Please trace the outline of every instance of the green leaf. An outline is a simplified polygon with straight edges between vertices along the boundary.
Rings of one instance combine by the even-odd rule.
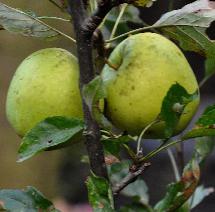
[[[198,186],[193,196],[193,197],[190,198],[190,202],[192,203],[191,205],[191,209],[195,208],[196,206],[202,202],[202,200],[209,195],[214,192],[214,188],[206,188],[202,185],[200,186]]]
[[[198,53],[206,57],[205,66],[206,70],[205,77],[208,77],[215,73],[215,62],[214,58],[215,52],[215,40],[210,40],[206,34],[206,30],[215,19],[215,4],[213,1],[205,0],[199,0],[185,6],[181,9],[172,11],[165,14],[152,26],[158,27],[162,27],[161,30],[162,32],[171,38],[179,42],[181,48],[187,51],[193,51]]]
[[[143,7],[151,7],[153,4],[153,2],[157,1],[155,0],[133,0],[133,4],[136,6]]]
[[[75,136],[79,134],[83,131],[84,127],[84,125],[83,120],[78,119],[74,118],[69,118],[57,116],[55,117],[50,117],[39,123],[25,135],[20,146],[18,153],[19,153],[19,157],[18,162],[21,162],[33,156],[42,151],[51,149],[52,148],[57,149],[55,148],[60,148],[63,146],[70,144],[75,141]],[[73,138],[72,142],[69,140]]]
[[[191,196],[194,192],[198,184],[200,176],[200,172],[198,163],[194,160],[191,160],[184,169],[184,171],[181,180],[178,182],[168,185],[167,192],[164,198],[156,204],[155,209],[156,212],[164,212],[162,211],[169,212],[174,212],[178,210]]]
[[[124,160],[119,163],[115,163],[108,167],[108,172],[110,179],[113,185],[114,184],[120,182],[124,177],[128,175],[129,171],[130,161],[126,160]]]
[[[22,11],[8,6],[2,3],[0,3],[0,25],[2,25],[4,29],[14,33],[23,34],[21,35],[49,39],[54,38],[60,34],[58,31],[51,27],[46,24],[33,15],[26,13]]]
[[[142,20],[140,18],[140,14],[139,10],[135,7],[131,5],[128,5],[118,25],[115,36],[128,32],[130,29],[130,28],[128,24],[130,22],[135,23],[142,24]],[[120,12],[120,8],[119,7],[115,7],[110,11],[105,19],[104,27],[102,27],[102,31],[104,35],[105,39],[107,39],[109,38],[116,21],[117,17],[118,17]],[[122,40],[118,40],[116,44],[120,42]]]
[[[118,158],[119,158],[119,154],[121,150],[122,144],[127,143],[130,141],[131,141],[131,137],[126,135],[124,136],[120,136],[116,138],[103,138],[102,141],[104,148],[106,152],[115,156]]]
[[[214,137],[205,137],[201,138],[198,138],[196,142],[194,150],[195,150],[194,153],[193,157],[201,163],[205,160],[208,155],[214,150],[215,145],[215,141]]]
[[[106,92],[104,87],[102,78],[99,76],[97,76],[90,82],[86,85],[84,85],[82,92],[86,103],[88,106],[94,117],[101,126],[102,128],[119,133],[119,130],[115,128],[109,120],[105,117],[103,113],[104,107],[104,99],[106,96]]]
[[[130,184],[126,187],[123,189],[121,193],[126,196],[135,198],[135,201],[144,204],[142,205],[147,205],[149,201],[148,188],[145,182],[141,179],[137,179],[136,181]]]
[[[90,175],[92,176],[89,176],[86,182],[87,187],[88,191],[88,195],[89,201],[95,212],[113,212],[113,205],[112,194],[110,186],[107,180],[103,178],[96,176],[93,174]]]
[[[199,137],[210,136],[215,136],[215,105],[214,105],[206,108],[206,109],[200,117],[196,123],[193,129],[192,129],[185,134],[185,135],[181,138],[185,140],[187,139]]]
[[[186,105],[192,101],[196,98],[198,98],[198,91],[193,94],[189,94],[182,86],[177,83],[173,85],[172,85],[163,100],[162,105],[161,111],[158,118],[165,122],[166,127],[165,128],[165,134],[166,138],[168,138],[172,136],[175,129]]]
[[[55,212],[59,211],[55,209],[52,203],[44,197],[42,193],[37,190],[33,187],[27,187],[26,189],[22,190],[14,189],[16,190],[10,189],[6,189],[0,190],[0,208],[1,208],[7,211],[20,212],[20,211],[25,212],[32,212],[45,211]]]
[[[154,211],[150,206],[146,206],[139,203],[140,204],[136,203],[132,203],[132,204],[124,206],[121,208],[120,208],[119,212],[154,212]]]

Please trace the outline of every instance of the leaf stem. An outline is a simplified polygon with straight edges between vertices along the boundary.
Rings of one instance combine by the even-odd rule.
[[[148,160],[153,157],[160,152],[164,150],[169,148],[170,147],[175,145],[181,142],[182,142],[186,141],[181,139],[179,140],[177,140],[169,143],[165,145],[165,143],[164,143],[159,147],[156,149],[152,151],[148,154],[140,159],[140,162],[143,162]]]
[[[171,150],[172,149],[167,149],[167,151],[170,161],[172,165],[173,171],[175,176],[175,180],[178,181],[180,180],[180,176],[176,161],[174,156]]]
[[[72,20],[62,18],[60,17],[44,16],[39,16],[38,19],[50,19],[59,20],[67,22],[70,22]]]
[[[159,122],[159,121],[160,120],[156,119],[153,121],[143,129],[139,137],[138,136],[137,144],[137,148],[136,153],[138,156],[141,152],[142,154],[141,146],[141,142],[142,138],[148,129],[155,124]]]
[[[120,12],[117,18],[114,26],[111,33],[110,38],[111,40],[115,35],[116,31],[120,21],[128,5],[127,3],[126,3],[122,5],[120,9]]]

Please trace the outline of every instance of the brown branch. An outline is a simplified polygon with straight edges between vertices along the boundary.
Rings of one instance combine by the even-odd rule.
[[[85,32],[82,27],[84,22],[86,18],[86,12],[84,8],[83,0],[69,0],[70,9],[73,20],[74,30],[76,34],[77,45],[78,55],[80,70],[80,89],[82,90],[83,86],[91,81],[95,77],[94,70],[92,52],[92,39],[93,31],[88,33]],[[85,135],[85,142],[87,149],[89,157],[91,169],[97,176],[108,178],[107,176],[107,172],[104,158],[104,154],[102,145],[100,141],[101,136],[100,134],[100,130],[98,125],[94,119],[84,99],[82,98],[84,114],[84,118],[86,126]]]
[[[121,182],[116,184],[117,185],[114,185],[112,189],[113,191],[113,195],[118,195],[120,191],[124,189],[126,186],[135,181],[136,181],[136,180],[151,164],[149,163],[144,163],[143,165],[138,168],[135,167],[135,170],[131,170],[127,176],[123,179],[122,180]]]

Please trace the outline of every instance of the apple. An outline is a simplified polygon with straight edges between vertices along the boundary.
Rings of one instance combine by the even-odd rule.
[[[186,89],[188,93],[194,93],[198,88],[198,84],[194,74],[189,64],[180,49],[172,42],[161,35],[154,33],[140,33],[129,37],[123,41],[114,49],[109,58],[109,62],[113,66],[105,65],[101,75],[102,76],[107,93],[107,115],[116,127],[125,131],[132,135],[139,135],[144,128],[156,119],[161,109],[163,99],[172,85],[177,82]],[[177,134],[183,130],[188,124],[195,113],[199,103],[199,97],[186,106],[174,133]],[[150,128],[148,131],[148,137],[153,138],[162,138],[164,135],[164,123],[158,123]],[[116,70],[112,68],[116,66]]]
[[[8,119],[18,135],[23,136],[39,122],[48,117],[55,116],[62,116],[82,118],[83,114],[79,86],[79,69],[76,57],[66,50],[58,48],[47,48],[35,52],[28,57],[20,64],[13,77],[8,92],[6,104],[6,111]]]

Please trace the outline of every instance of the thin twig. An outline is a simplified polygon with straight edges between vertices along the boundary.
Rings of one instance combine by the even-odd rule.
[[[144,163],[143,165],[139,167],[136,171],[132,172],[130,171],[128,175],[123,179],[122,180],[121,182],[116,184],[117,185],[114,185],[112,189],[113,193],[113,195],[118,195],[120,191],[124,189],[126,186],[135,181],[136,181],[136,180],[146,169],[147,168],[152,164],[149,163]]]
[[[174,156],[171,150],[172,149],[167,149],[167,152],[169,156],[171,164],[172,164],[173,171],[175,176],[175,180],[178,181],[180,180],[180,176],[176,161]]]

